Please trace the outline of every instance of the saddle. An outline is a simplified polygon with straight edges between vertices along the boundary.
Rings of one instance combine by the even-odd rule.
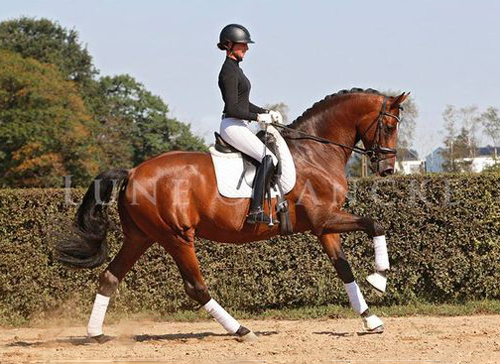
[[[261,129],[256,135],[278,159],[278,163],[271,179],[271,188],[273,188],[279,192],[278,198],[276,204],[275,209],[279,216],[280,232],[283,235],[292,234],[292,228],[288,206],[288,202],[286,201],[280,181],[282,174],[282,166],[280,153],[275,136]],[[221,153],[240,153],[243,161],[243,170],[241,175],[238,180],[237,189],[239,189],[244,178],[248,170],[257,168],[261,164],[253,158],[243,153],[226,142],[219,133],[214,132],[215,140],[214,149]],[[270,211],[272,211],[271,202],[271,191],[267,191],[266,193]],[[252,182],[252,187],[255,182],[255,178]]]
[[[258,167],[260,163],[253,158],[245,154],[232,146],[225,141],[219,133],[214,132],[215,142],[214,146],[217,151],[223,153],[241,153],[243,160],[243,166],[244,164],[243,172],[240,178],[239,183],[240,184],[244,176],[248,170],[251,166]],[[261,129],[256,135],[266,146],[278,159],[278,163],[276,167],[275,171],[271,179],[271,185],[274,186],[279,180],[282,174],[282,167],[280,154],[277,145],[276,139],[271,133],[267,133]]]

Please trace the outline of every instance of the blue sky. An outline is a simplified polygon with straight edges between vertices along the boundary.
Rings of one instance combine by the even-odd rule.
[[[0,0],[0,21],[21,16],[44,17],[57,21],[64,27],[77,29],[102,75],[129,73],[156,94],[160,95],[170,107],[172,115],[192,125],[192,130],[212,142],[212,131],[218,129],[222,103],[216,79],[225,55],[215,47],[220,29],[228,23],[237,22],[247,26],[255,42],[241,66],[252,82],[251,100],[257,104],[284,102],[289,105],[292,120],[325,95],[346,88],[357,87],[411,91],[420,112],[414,146],[422,157],[441,143],[443,138],[443,124],[441,114],[448,103],[459,107],[476,105],[481,109],[491,106],[500,107],[500,1],[431,0],[389,1],[224,0],[202,1],[120,0]]]

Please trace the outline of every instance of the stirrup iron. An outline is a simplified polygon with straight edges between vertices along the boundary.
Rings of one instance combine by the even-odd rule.
[[[250,224],[264,223],[269,225],[271,222],[271,218],[266,214],[264,210],[260,209],[260,210],[253,212],[251,212],[247,215],[246,222]]]

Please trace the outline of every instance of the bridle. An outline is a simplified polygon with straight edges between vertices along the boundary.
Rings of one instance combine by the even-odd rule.
[[[365,149],[365,153],[368,157],[372,163],[377,163],[383,160],[391,158],[397,156],[397,150],[393,148],[385,147],[381,145],[381,131],[383,127],[383,122],[384,116],[392,117],[397,120],[398,125],[402,120],[397,116],[386,111],[388,96],[385,97],[382,104],[382,108],[379,114],[377,119],[373,122],[369,126],[362,135],[361,140],[376,122],[377,126],[375,133],[374,144],[369,149]],[[401,109],[401,106],[398,107]]]
[[[326,144],[330,144],[342,147],[353,151],[360,154],[367,155],[372,163],[378,163],[383,160],[395,157],[397,153],[396,149],[387,147],[381,145],[381,138],[382,136],[381,131],[384,125],[383,120],[385,116],[391,117],[397,120],[398,125],[402,120],[396,115],[387,112],[387,101],[389,97],[385,96],[383,101],[381,110],[376,120],[373,121],[364,132],[361,137],[362,138],[366,135],[371,128],[376,124],[375,139],[373,145],[369,148],[352,147],[320,137],[309,134],[277,123],[272,123],[273,126],[288,130],[294,133],[302,135],[302,137],[294,138],[287,136],[284,138],[291,139],[311,139]],[[403,109],[400,105],[399,109]]]

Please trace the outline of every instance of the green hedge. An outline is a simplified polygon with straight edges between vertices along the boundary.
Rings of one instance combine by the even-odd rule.
[[[364,277],[373,271],[373,248],[369,239],[362,233],[343,234],[344,249],[369,303],[382,304],[398,304],[416,301],[437,302],[459,302],[489,298],[500,299],[500,209],[499,198],[500,174],[484,174],[480,175],[439,175],[361,180],[352,183],[346,209],[354,213],[373,217],[387,229],[387,237],[392,269],[387,293],[382,297],[371,292],[363,282]],[[104,267],[93,270],[77,270],[65,268],[54,260],[51,248],[58,231],[63,230],[75,214],[75,206],[66,204],[64,191],[56,189],[0,190],[0,317],[5,320],[31,317],[63,307],[88,311],[95,293],[97,277]],[[309,234],[297,234],[292,236],[239,246],[219,244],[201,240],[197,244],[198,255],[204,275],[213,296],[227,308],[256,312],[263,309],[319,305],[334,303],[348,304],[342,285],[316,239]],[[112,305],[115,311],[126,312],[156,311],[161,314],[196,306],[185,295],[179,273],[171,258],[158,246],[154,246],[140,260],[122,283]],[[119,248],[121,232],[115,228],[109,233],[110,260]],[[80,201],[84,190],[71,190],[73,200]],[[111,208],[116,223],[116,208]]]

